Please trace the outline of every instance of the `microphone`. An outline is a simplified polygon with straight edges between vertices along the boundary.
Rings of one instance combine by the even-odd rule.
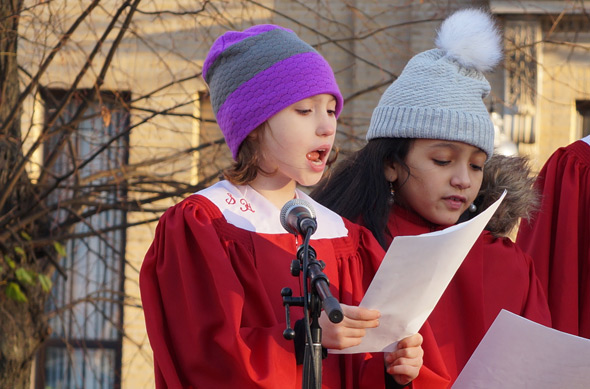
[[[300,199],[291,199],[281,208],[280,220],[281,224],[286,231],[295,235],[300,235],[305,236],[311,228],[311,235],[317,230],[317,224],[314,211],[311,205],[307,201]]]
[[[292,234],[304,236],[306,241],[303,245],[299,247],[297,254],[298,259],[303,266],[311,287],[314,288],[330,321],[334,323],[338,323],[343,320],[343,312],[337,299],[333,297],[330,291],[328,278],[322,271],[325,264],[316,259],[316,253],[314,249],[308,245],[309,236],[307,234],[311,235],[317,230],[317,224],[314,211],[312,207],[307,201],[300,199],[291,199],[281,209],[280,219],[281,223],[285,230]],[[297,276],[293,271],[293,264],[292,267],[292,275]]]

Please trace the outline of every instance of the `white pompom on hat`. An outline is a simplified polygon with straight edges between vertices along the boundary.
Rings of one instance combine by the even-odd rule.
[[[473,145],[483,150],[489,158],[493,153],[494,137],[494,127],[483,100],[490,92],[490,85],[482,73],[492,70],[502,58],[501,41],[500,34],[490,14],[479,9],[465,9],[456,12],[447,18],[440,27],[436,41],[437,48],[417,54],[408,63],[397,80],[390,85],[381,98],[373,113],[369,129],[366,136],[367,140],[378,138],[422,138],[458,141]]]

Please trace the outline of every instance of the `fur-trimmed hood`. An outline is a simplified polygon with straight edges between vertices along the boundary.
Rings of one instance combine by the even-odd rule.
[[[476,214],[486,209],[501,196],[506,189],[507,195],[485,228],[497,237],[510,235],[517,226],[521,218],[529,220],[538,209],[540,202],[540,194],[534,188],[535,177],[532,173],[528,158],[523,156],[509,156],[494,154],[485,165],[483,180],[479,195],[475,202],[477,209]]]

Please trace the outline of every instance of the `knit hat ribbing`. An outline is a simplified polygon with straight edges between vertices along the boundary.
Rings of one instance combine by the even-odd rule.
[[[463,142],[481,148],[489,157],[493,154],[494,136],[494,127],[486,107],[482,99],[488,95],[491,88],[482,72],[492,69],[501,58],[500,36],[490,15],[482,11],[471,9],[458,11],[443,22],[436,41],[438,48],[426,51],[416,55],[408,63],[397,80],[392,83],[384,93],[373,113],[366,140],[385,137],[439,139]]]
[[[241,144],[248,134],[272,116],[293,103],[320,94],[332,94],[336,99],[336,117],[341,113],[343,100],[331,68],[327,62],[319,53],[290,30],[274,25],[258,25],[242,31],[230,31],[219,37],[213,44],[203,65],[203,76],[209,87],[212,105],[218,123],[235,160]]]

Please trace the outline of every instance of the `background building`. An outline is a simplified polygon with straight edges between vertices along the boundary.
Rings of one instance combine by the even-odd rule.
[[[135,204],[124,209],[114,209],[77,225],[77,238],[68,240],[62,265],[69,276],[55,275],[52,296],[48,305],[53,333],[38,354],[32,381],[34,388],[129,388],[153,386],[153,366],[139,296],[138,273],[143,257],[151,242],[158,216],[180,198],[215,180],[220,169],[229,163],[228,153],[214,121],[206,87],[200,75],[205,56],[214,39],[228,29],[243,29],[258,23],[277,23],[294,30],[300,37],[315,46],[333,66],[346,103],[340,119],[337,143],[344,155],[362,145],[371,114],[381,94],[413,55],[432,47],[438,24],[454,10],[473,6],[489,8],[498,16],[505,38],[505,62],[489,76],[493,91],[486,103],[499,119],[500,131],[517,146],[520,153],[530,156],[537,170],[555,149],[590,134],[590,6],[581,1],[413,1],[409,0],[227,1],[148,0],[136,3],[122,0],[102,1],[73,33],[67,32],[92,2],[80,1],[25,2],[20,22],[19,61],[23,76],[21,82],[24,89],[50,56],[55,55],[23,105],[22,125],[25,149],[35,142],[56,111],[64,124],[83,105],[89,105],[83,119],[72,124],[72,146],[82,155],[91,153],[100,145],[111,151],[84,167],[80,176],[99,188],[104,177],[94,173],[116,169],[120,184],[100,192],[105,204]],[[28,170],[33,180],[43,173],[48,147],[39,148],[29,157]],[[68,157],[51,167],[55,177],[68,170]],[[59,102],[72,90],[77,94],[64,109]],[[54,53],[61,37],[68,35],[69,40]],[[67,215],[56,212],[55,219],[58,225]],[[98,230],[106,232],[97,237],[87,233]],[[128,29],[120,41],[117,32]],[[59,194],[49,200],[59,204]],[[133,13],[128,23],[124,16]]]

